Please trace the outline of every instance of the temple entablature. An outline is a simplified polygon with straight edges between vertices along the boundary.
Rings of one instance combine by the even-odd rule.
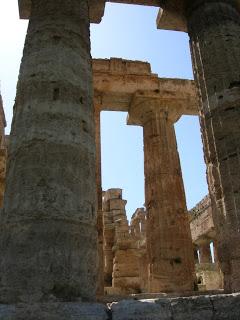
[[[206,242],[207,241],[212,241],[214,240],[216,236],[216,232],[214,226],[212,214],[211,198],[208,195],[202,199],[195,207],[190,210],[190,223],[191,231],[193,242],[196,245],[200,245]]]
[[[141,101],[157,100],[169,108],[176,110],[181,115],[198,115],[198,104],[197,93],[194,81],[190,80],[179,79],[159,78],[157,74],[152,73],[150,64],[146,62],[126,60],[115,58],[109,59],[93,59],[93,69],[94,91],[95,103],[100,107],[102,111],[123,111],[128,112],[133,104],[137,104]]]

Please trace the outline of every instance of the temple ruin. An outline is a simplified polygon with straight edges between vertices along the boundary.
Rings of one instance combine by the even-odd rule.
[[[145,208],[138,208],[132,216],[130,223],[128,223],[126,214],[125,207],[127,201],[122,199],[122,189],[109,189],[103,193],[103,218],[104,252],[104,276],[105,294],[110,295],[124,295],[132,293],[149,293],[150,291],[148,274],[151,272],[148,265],[146,238],[146,234],[147,212]],[[199,291],[215,291],[223,289],[223,275],[220,269],[218,261],[216,248],[213,249],[213,258],[210,248],[210,242],[215,243],[216,239],[216,232],[213,223],[211,202],[208,195],[203,200],[196,205],[189,213],[191,236],[194,248],[195,256],[196,289]]]
[[[213,215],[211,201],[209,194],[197,204],[190,212],[190,226],[195,255],[195,269],[197,277],[199,290],[205,291],[208,290],[216,290],[223,289],[223,275],[220,268],[219,264],[217,248],[216,241],[216,232],[213,221]],[[211,251],[211,243],[212,245],[212,254]]]
[[[238,320],[240,316],[240,233],[239,123],[240,85],[240,0],[113,0],[108,2],[127,3],[160,7],[156,25],[161,29],[182,31],[189,34],[195,81],[180,79],[165,79],[153,74],[148,63],[118,59],[100,59],[91,61],[89,23],[100,23],[104,14],[105,0],[19,0],[20,18],[30,19],[19,76],[10,138],[6,148],[4,129],[6,125],[1,99],[0,103],[1,133],[0,156],[1,174],[0,201],[3,205],[1,210],[0,301],[0,319],[77,319],[84,320],[197,319]],[[142,126],[144,135],[145,210],[137,209],[129,226],[125,212],[125,202],[119,189],[107,190],[102,197],[101,179],[100,114],[104,110],[128,111],[128,125]],[[199,115],[200,120],[210,197],[196,206],[190,218],[187,209],[174,126],[181,115]],[[148,292],[152,299],[131,298],[107,306],[103,304],[104,288],[106,293],[116,290],[127,295],[136,292]],[[223,294],[203,294],[218,287],[224,290]],[[211,258],[209,243],[214,242],[215,259]],[[7,156],[7,169],[5,173],[6,152]]]

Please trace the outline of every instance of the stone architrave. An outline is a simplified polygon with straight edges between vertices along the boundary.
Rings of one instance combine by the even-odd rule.
[[[167,29],[188,31],[190,38],[194,75],[199,90],[200,104],[200,119],[207,171],[209,188],[213,209],[213,217],[217,235],[219,264],[224,274],[225,291],[240,291],[240,248],[238,244],[240,240],[240,174],[239,170],[240,142],[240,65],[240,8],[238,0],[221,0],[217,1],[201,0],[159,0],[164,9],[169,19]],[[159,19],[157,27],[165,29],[164,22]],[[185,21],[185,26],[179,29],[179,20]],[[178,17],[178,22],[172,18],[173,14]]]
[[[0,300],[8,303],[22,301],[47,301],[51,299],[71,300],[77,297],[87,300],[95,299],[97,266],[96,189],[95,158],[95,141],[91,57],[90,55],[89,8],[91,1],[83,0],[31,0],[31,13],[19,78],[10,140],[4,206],[1,216],[1,277]]]
[[[194,263],[193,248],[186,205],[185,195],[177,146],[174,128],[174,122],[180,117],[177,111],[177,99],[172,102],[170,97],[164,96],[164,92],[161,92],[155,96],[149,96],[142,93],[133,100],[129,113],[128,124],[142,125],[144,134],[144,160],[145,182],[145,201],[147,213],[147,250],[150,276],[148,290],[151,292],[171,292],[190,291],[194,289]]]

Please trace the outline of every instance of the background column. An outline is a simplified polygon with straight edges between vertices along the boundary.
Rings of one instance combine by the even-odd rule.
[[[168,111],[157,101],[146,100],[144,105],[140,104],[136,107],[131,108],[129,114],[130,123],[134,123],[134,119],[141,118],[144,136],[144,160],[145,182],[145,204],[147,212],[147,248],[149,263],[149,292],[169,292],[194,290],[194,254],[186,205],[185,195],[177,146],[174,128],[174,115],[170,117]]]
[[[204,242],[199,245],[199,249],[200,263],[212,263],[212,258],[210,248],[210,243],[211,242],[208,241]]]

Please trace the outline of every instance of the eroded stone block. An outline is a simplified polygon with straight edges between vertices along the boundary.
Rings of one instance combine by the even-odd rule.
[[[219,320],[236,320],[240,319],[240,295],[238,294],[233,294],[229,295],[221,295],[211,296],[210,299],[211,299],[214,310],[214,319]]]
[[[196,297],[180,298],[172,299],[171,304],[172,309],[173,317],[174,320],[212,320],[213,318],[213,311],[211,302],[209,297],[207,296],[199,296],[201,297]]]
[[[103,305],[99,304],[79,303],[44,303],[40,304],[35,304],[29,305],[21,304],[16,306],[12,305],[0,305],[0,320],[71,320],[108,320],[108,312],[107,308]]]
[[[130,300],[125,300],[120,302],[116,304],[114,302],[111,306],[112,314],[112,320],[168,320],[172,319],[171,317],[170,302],[167,300],[156,300],[152,299],[150,300],[142,300],[138,301]]]

